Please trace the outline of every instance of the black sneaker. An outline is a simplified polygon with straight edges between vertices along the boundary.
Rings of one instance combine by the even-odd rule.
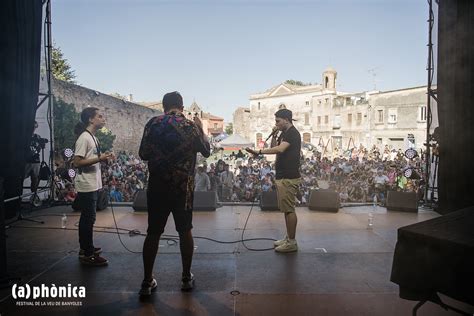
[[[98,254],[102,253],[102,248],[98,247],[94,247],[94,255],[100,255]],[[79,253],[79,257],[84,257],[85,255],[85,250],[81,249],[80,249]]]
[[[182,277],[181,290],[184,291],[191,291],[194,287],[195,281],[194,276],[191,272],[190,276],[184,276]]]
[[[104,266],[108,264],[108,260],[98,255],[93,255],[89,256],[84,256],[79,258],[80,262],[85,265],[96,266]]]
[[[157,283],[156,279],[153,278],[151,281],[147,281],[143,280],[142,282],[140,292],[139,290],[139,295],[142,297],[150,296],[153,290],[154,291],[157,287]]]

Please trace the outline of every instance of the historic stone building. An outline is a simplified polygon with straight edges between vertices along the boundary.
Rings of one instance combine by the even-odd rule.
[[[162,113],[161,111],[145,107],[141,105],[117,98],[97,91],[73,84],[58,80],[53,80],[52,88],[54,96],[61,99],[67,103],[73,104],[77,112],[81,112],[85,108],[89,106],[100,108],[106,119],[106,128],[110,130],[116,137],[114,144],[114,151],[119,151],[123,150],[137,154],[145,124],[153,117]]]
[[[196,115],[201,119],[203,126],[203,131],[210,137],[214,137],[220,135],[224,130],[224,119],[220,117],[213,115],[208,112],[204,112],[194,100],[190,107],[184,109],[184,112],[188,119],[192,119]]]
[[[255,142],[256,146],[262,145],[261,141],[269,135],[274,124],[274,114],[280,107],[285,107],[293,111],[294,123],[301,133],[303,141],[315,145],[320,145],[330,152],[335,149],[346,149],[362,144],[368,148],[375,144],[381,146],[386,144],[394,147],[403,149],[409,146],[421,148],[426,136],[426,87],[417,87],[384,92],[376,91],[355,93],[341,92],[336,89],[337,72],[331,68],[327,68],[322,75],[322,84],[299,86],[282,83],[264,92],[251,95],[249,108],[238,108],[234,113],[234,128],[235,132]]]
[[[220,117],[213,115],[208,112],[203,112],[199,105],[194,101],[189,107],[185,107],[183,112],[187,118],[192,120],[194,115],[198,115],[203,124],[203,130],[208,137],[214,137],[220,134],[224,131],[224,119]],[[138,103],[147,107],[158,110],[163,111],[163,106],[161,101],[157,102],[144,102]]]

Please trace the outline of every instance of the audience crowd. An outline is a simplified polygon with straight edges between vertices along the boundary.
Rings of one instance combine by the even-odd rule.
[[[308,202],[311,190],[320,189],[326,189],[333,190],[339,193],[341,202],[372,202],[375,195],[380,203],[384,203],[388,190],[417,192],[419,200],[423,199],[424,185],[424,164],[420,156],[408,160],[401,149],[397,150],[385,146],[382,150],[375,146],[370,150],[362,146],[358,148],[353,148],[344,152],[335,150],[329,155],[319,148],[314,146],[304,150],[301,157],[301,173],[302,179],[298,196],[298,201],[302,206]],[[274,183],[275,174],[274,163],[262,157],[252,157],[240,151],[224,156],[216,162],[208,164],[206,160],[202,160],[196,169],[195,184],[195,191],[215,191],[219,202],[251,202],[258,201],[262,192],[275,190]],[[113,163],[102,165],[102,170],[104,189],[108,191],[111,200],[115,202],[132,202],[137,191],[145,188],[147,183],[147,164],[131,153],[120,152]],[[75,197],[73,182],[68,181],[68,177],[61,177],[61,172],[57,173],[56,181],[60,196],[67,201],[73,201]],[[404,176],[406,168],[413,168],[411,179]]]

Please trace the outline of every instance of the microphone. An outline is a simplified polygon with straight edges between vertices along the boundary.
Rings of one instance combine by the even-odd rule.
[[[277,127],[275,127],[277,126],[273,127],[272,131],[268,137],[266,138],[265,143],[272,137],[278,133],[279,131]]]

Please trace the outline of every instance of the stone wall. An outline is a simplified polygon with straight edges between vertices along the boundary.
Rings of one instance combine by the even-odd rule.
[[[161,111],[154,110],[135,103],[122,100],[97,91],[73,84],[58,80],[53,80],[52,88],[54,96],[63,100],[63,101],[74,105],[77,112],[81,112],[85,107],[90,106],[99,108],[105,116],[106,120],[106,128],[110,130],[116,137],[113,150],[116,152],[123,150],[137,154],[145,124],[153,117],[162,113]]]

